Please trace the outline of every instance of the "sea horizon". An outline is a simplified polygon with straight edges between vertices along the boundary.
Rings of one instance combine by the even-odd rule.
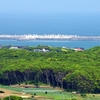
[[[34,34],[42,35],[43,34],[51,34],[70,35],[87,36],[100,36],[100,27],[99,29],[100,23],[100,14],[83,14],[81,15],[73,13],[74,14],[63,14],[59,15],[55,14],[32,14],[34,15],[29,14],[25,15],[21,14],[24,16],[19,15],[19,16],[15,14],[11,16],[3,15],[6,17],[0,17],[0,35],[3,34],[11,35],[15,35]],[[37,41],[35,40],[25,41],[7,40],[3,39],[5,40],[0,40],[0,44],[3,45],[8,45],[19,46],[17,45],[28,46],[45,45],[55,46],[66,47],[72,47],[70,48],[77,47],[90,48],[96,46],[100,46],[100,41],[42,41],[44,40],[40,41],[39,40]]]

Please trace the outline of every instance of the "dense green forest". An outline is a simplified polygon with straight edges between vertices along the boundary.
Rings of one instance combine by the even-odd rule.
[[[58,86],[59,87],[63,88],[68,91],[69,90],[80,92],[91,93],[100,93],[100,46],[95,47],[82,51],[76,51],[71,49],[56,47],[42,46],[39,46],[35,47],[26,47],[22,49],[10,49],[6,47],[1,48],[0,51],[0,84],[4,85],[19,84],[25,82],[26,84],[31,83],[35,84],[38,86],[40,82],[43,83],[48,84],[54,87]],[[34,49],[42,49],[44,48],[49,50],[49,52],[34,52]]]

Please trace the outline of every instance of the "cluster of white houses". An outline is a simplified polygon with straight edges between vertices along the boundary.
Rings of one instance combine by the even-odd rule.
[[[33,51],[36,52],[50,52],[50,50],[44,48],[42,49],[35,48]],[[6,46],[10,49],[17,49],[15,50],[19,49],[22,49],[24,47],[20,46]],[[84,51],[84,48],[78,47],[74,47],[76,48],[69,48],[76,51]],[[0,44],[0,48],[3,48],[2,44],[1,46]],[[65,47],[61,47],[66,49],[68,48]]]
[[[34,49],[34,52],[50,52],[50,50],[44,48],[42,49]],[[84,51],[84,48],[76,47],[77,48],[73,48],[73,50],[78,51]],[[12,47],[9,48],[11,49],[20,49],[16,46],[12,46]]]

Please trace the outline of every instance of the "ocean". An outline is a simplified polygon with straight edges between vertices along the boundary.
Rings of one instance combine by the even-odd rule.
[[[64,34],[69,35],[92,36],[100,36],[100,14],[94,15],[88,14],[84,15],[74,14],[51,14],[53,15],[47,14],[46,15],[40,14],[18,15],[3,15],[3,13],[0,17],[0,34],[10,34],[8,35],[14,34],[18,35],[29,34]],[[29,46],[44,45],[55,46],[66,47],[70,47],[72,48],[77,47],[90,48],[96,46],[100,46],[100,41],[48,41],[34,40],[26,41],[8,40],[0,40],[0,45],[4,45],[23,46]]]
[[[73,48],[77,47],[81,47],[85,49],[87,49],[91,48],[95,46],[100,46],[100,41],[56,41],[52,40],[54,41],[46,40],[31,40],[25,41],[11,40],[2,40],[4,39],[0,40],[0,45],[4,45],[5,46],[9,45],[16,46],[32,46],[43,45],[47,46],[60,47]]]

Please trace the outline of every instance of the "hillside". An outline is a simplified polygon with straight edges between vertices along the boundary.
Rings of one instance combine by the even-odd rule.
[[[23,49],[19,49],[15,50],[16,49],[2,48],[0,50],[0,84],[7,85],[15,84],[19,84],[24,82],[27,84],[29,83],[36,84],[38,87],[40,82],[48,84],[54,87],[58,86],[65,89],[70,90],[74,90],[78,92],[85,92],[100,93],[100,49],[99,45],[98,47],[91,48],[87,50],[77,52],[73,50],[64,48],[63,49],[58,47],[50,47],[44,46],[46,47],[41,47],[42,49],[44,48],[49,50],[49,52],[34,52],[34,49],[39,49],[39,47],[28,47]]]

